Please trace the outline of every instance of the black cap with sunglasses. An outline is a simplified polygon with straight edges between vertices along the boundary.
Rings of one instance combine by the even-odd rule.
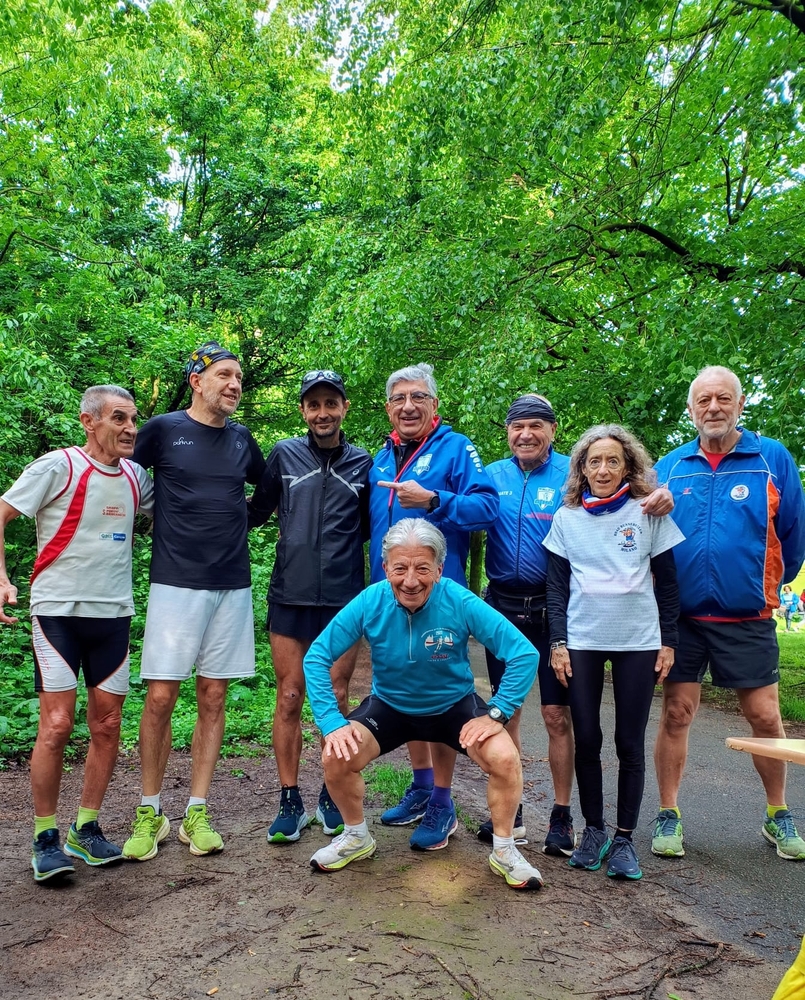
[[[334,370],[314,370],[307,373],[303,378],[300,391],[300,403],[303,399],[305,394],[317,385],[324,384],[331,386],[339,392],[344,399],[346,399],[346,392],[342,378]]]

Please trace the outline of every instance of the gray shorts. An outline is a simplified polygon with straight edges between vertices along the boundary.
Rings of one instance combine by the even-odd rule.
[[[709,664],[713,685],[718,687],[748,689],[768,686],[779,682],[779,652],[774,619],[757,619],[733,622],[714,622],[690,618],[679,618],[679,645],[676,651],[675,660],[667,679],[673,682],[701,682]]]
[[[254,625],[251,588],[218,591],[200,590],[152,584],[150,589],[141,664],[141,677],[145,679],[180,681],[190,677],[194,664],[198,676],[221,679],[245,678],[255,675]]]

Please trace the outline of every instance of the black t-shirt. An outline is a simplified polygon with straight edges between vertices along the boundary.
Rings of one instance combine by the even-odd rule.
[[[133,461],[154,470],[155,490],[154,534],[150,577],[152,583],[201,590],[228,590],[249,587],[251,578],[247,542],[247,517],[244,483],[257,484],[261,479],[265,462],[259,447],[246,427],[227,421],[223,427],[213,427],[195,421],[184,410],[154,417],[145,423],[138,433]]]

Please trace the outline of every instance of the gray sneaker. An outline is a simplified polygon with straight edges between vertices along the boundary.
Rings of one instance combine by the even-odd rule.
[[[368,832],[364,838],[345,831],[336,837],[327,845],[316,852],[310,859],[311,868],[326,872],[338,871],[353,861],[369,857],[376,851],[376,842]]]
[[[497,874],[502,876],[510,887],[517,889],[540,889],[544,883],[540,872],[528,863],[516,847],[505,847],[499,852],[494,850],[489,856],[489,864],[492,871]]]

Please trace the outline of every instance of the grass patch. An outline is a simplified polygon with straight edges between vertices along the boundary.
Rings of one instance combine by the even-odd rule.
[[[397,765],[390,763],[371,764],[364,772],[367,792],[372,796],[380,796],[382,805],[386,808],[396,804],[401,799],[413,778],[412,770],[407,765]]]

